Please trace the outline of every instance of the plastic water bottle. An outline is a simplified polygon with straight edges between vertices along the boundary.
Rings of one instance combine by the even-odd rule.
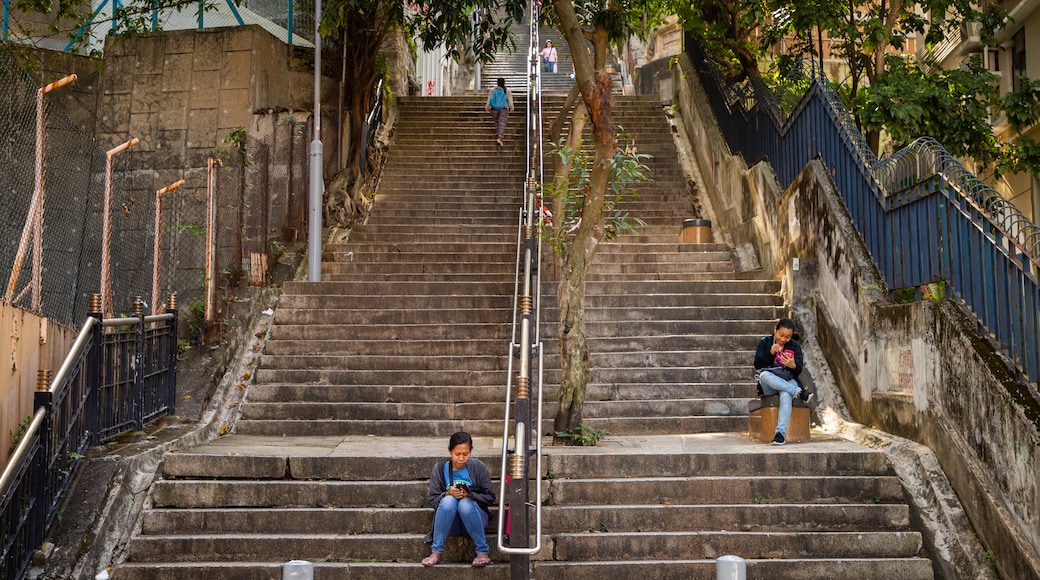
[[[95,580],[109,580],[110,576],[107,568],[102,570],[95,576]]]

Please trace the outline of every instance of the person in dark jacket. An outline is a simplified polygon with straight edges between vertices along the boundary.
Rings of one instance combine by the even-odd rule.
[[[475,542],[476,556],[472,563],[475,568],[490,565],[489,550],[484,531],[490,519],[489,506],[496,502],[489,470],[485,464],[478,459],[470,457],[474,442],[468,433],[458,432],[450,436],[449,445],[450,458],[437,463],[432,470],[426,501],[427,505],[436,509],[432,537],[431,555],[421,561],[424,567],[437,565],[444,548],[445,539],[449,536],[468,535]]]
[[[811,402],[813,395],[807,390],[802,388],[798,378],[803,369],[803,349],[795,338],[793,321],[783,317],[776,325],[773,334],[762,338],[757,346],[754,362],[755,369],[759,370],[758,383],[764,395],[779,395],[779,407],[776,433],[772,445],[784,445],[794,396],[807,403]]]

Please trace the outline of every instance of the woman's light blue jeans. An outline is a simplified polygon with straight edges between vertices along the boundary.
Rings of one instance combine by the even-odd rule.
[[[467,497],[459,500],[449,495],[445,495],[438,504],[435,516],[431,552],[438,554],[443,554],[445,539],[449,536],[468,536],[473,539],[477,554],[488,554],[489,550],[484,531],[488,522],[488,514],[472,499]]]
[[[776,431],[786,437],[786,433],[788,426],[794,397],[798,396],[801,389],[795,380],[785,380],[772,373],[763,371],[760,375],[759,382],[765,395],[779,395],[779,404],[778,419]]]

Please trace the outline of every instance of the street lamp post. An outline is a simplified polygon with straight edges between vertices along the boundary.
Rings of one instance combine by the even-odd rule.
[[[322,204],[323,182],[322,172],[323,158],[323,147],[320,135],[321,129],[320,103],[321,65],[321,40],[320,33],[321,11],[321,0],[315,0],[315,30],[314,45],[315,49],[314,70],[314,90],[313,139],[310,145],[310,176],[308,238],[308,281],[317,282],[321,280],[322,225]]]

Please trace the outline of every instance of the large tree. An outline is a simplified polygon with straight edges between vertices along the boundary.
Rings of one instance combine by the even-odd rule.
[[[558,138],[563,116],[572,116],[571,105],[577,101],[575,91],[580,93],[582,104],[577,109],[577,122],[572,128],[571,147],[579,146],[578,132],[585,121],[591,124],[593,157],[582,199],[581,221],[559,257],[560,281],[558,290],[559,318],[558,326],[562,368],[554,427],[557,432],[568,432],[580,424],[590,366],[585,314],[587,273],[606,230],[603,208],[607,193],[616,174],[615,156],[619,147],[613,119],[613,80],[606,68],[610,45],[627,39],[629,35],[646,32],[657,25],[664,3],[650,0],[554,0],[545,9],[544,18],[555,25],[566,40],[574,63],[576,86],[549,133]],[[554,157],[555,191],[565,191],[569,188],[568,173],[562,166],[560,156]],[[559,228],[565,225],[559,218],[554,225]]]

